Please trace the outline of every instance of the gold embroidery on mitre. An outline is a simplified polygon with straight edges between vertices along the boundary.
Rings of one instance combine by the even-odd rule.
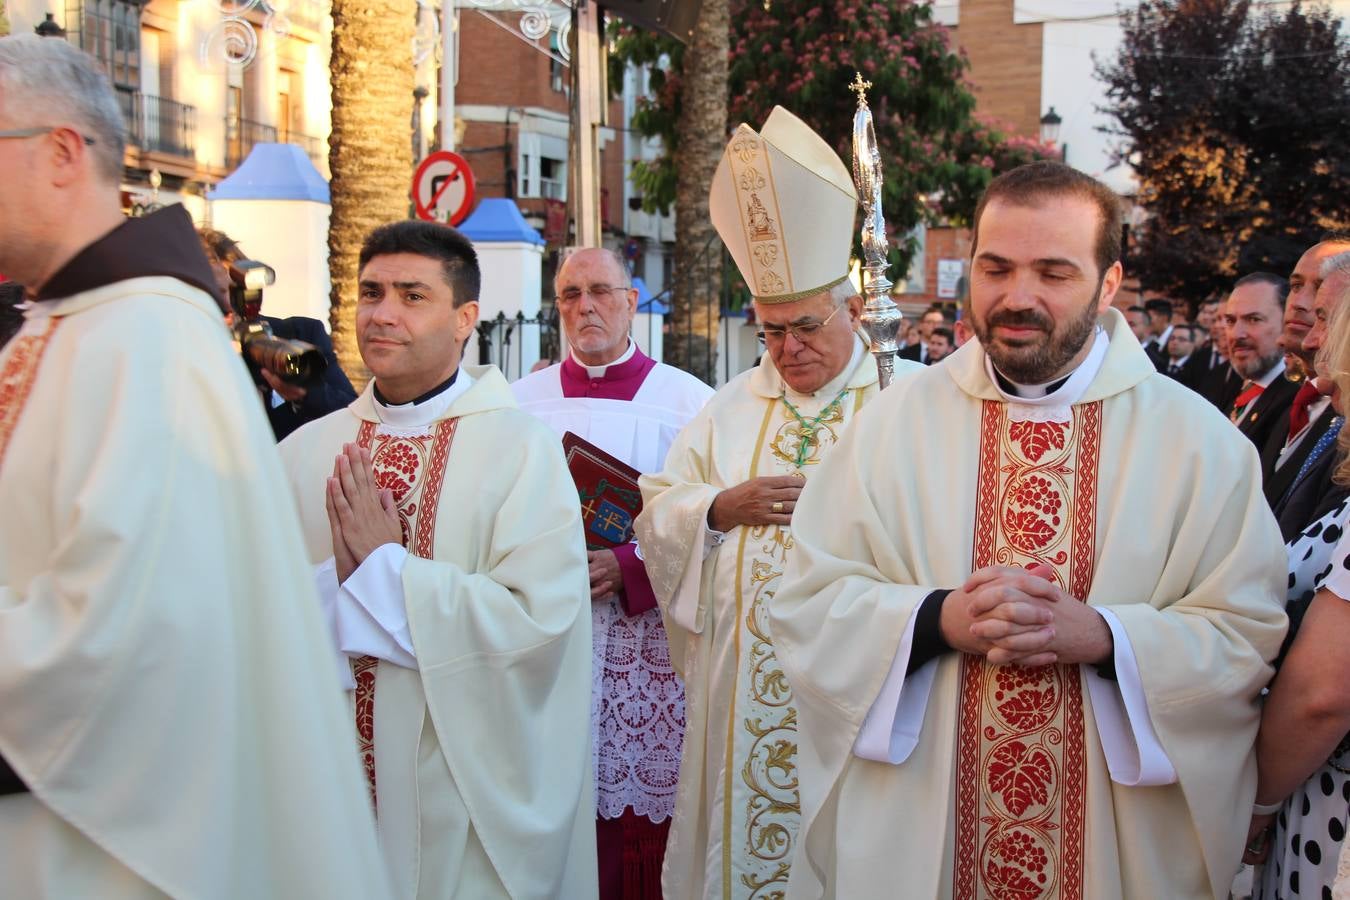
[[[747,206],[747,220],[749,224],[748,236],[750,241],[755,242],[773,240],[777,237],[773,219],[768,216],[767,212],[757,194],[751,193],[749,202]]]
[[[747,262],[751,270],[747,279],[755,295],[771,295],[790,292],[792,288],[786,254],[778,246],[781,240],[781,220],[773,177],[763,142],[747,130],[738,134],[730,144],[727,155],[736,194],[744,241],[749,252]],[[759,248],[771,245],[773,249],[760,252]]]

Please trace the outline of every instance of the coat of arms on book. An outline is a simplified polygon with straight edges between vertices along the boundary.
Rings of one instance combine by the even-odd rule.
[[[633,534],[632,524],[642,507],[637,470],[572,432],[565,432],[562,441],[568,467],[578,491],[587,546],[589,550],[610,549],[629,542]]]

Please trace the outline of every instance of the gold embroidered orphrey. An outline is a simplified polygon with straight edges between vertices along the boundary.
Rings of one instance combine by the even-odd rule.
[[[402,534],[402,543],[416,556],[430,560],[434,555],[434,541],[439,498],[450,450],[459,421],[457,417],[440,421],[430,434],[408,437],[376,432],[375,422],[363,421],[358,430],[357,445],[371,452],[375,483],[378,489],[391,491],[397,508]],[[378,658],[368,655],[352,658],[351,664],[356,685],[354,692],[354,711],[358,752],[367,781],[373,808],[378,809],[374,730]]]
[[[791,292],[792,279],[786,255],[782,250],[781,217],[777,195],[763,139],[743,127],[728,148],[726,155],[738,199],[737,206],[740,212],[742,228],[747,241],[754,282],[753,294],[770,296]],[[760,195],[761,190],[768,199],[767,207]]]
[[[43,354],[61,318],[52,315],[43,333],[13,338],[9,355],[0,373],[0,468],[3,464],[7,448],[32,390]]]
[[[1083,900],[1086,771],[1082,688],[1078,666],[1055,665],[1031,669],[991,665],[969,654],[963,658],[958,737],[956,840],[954,859],[954,896],[959,900],[998,898]],[[973,567],[1049,565],[1055,583],[1079,601],[1087,597],[1093,579],[1102,403],[1073,406],[1071,421],[1010,421],[1006,404],[987,400],[983,407]]]
[[[793,541],[790,529],[776,524],[743,528],[736,558],[736,657],[739,661],[730,709],[723,803],[723,897],[763,900],[781,897],[787,884],[800,814],[797,772],[797,712],[790,687],[776,656],[768,626],[768,612]],[[755,449],[749,478],[764,474],[800,474],[796,456],[804,436],[798,424],[777,401],[769,401]],[[845,425],[844,403],[839,403],[823,420],[801,467],[819,464],[826,449],[836,442]],[[853,412],[862,406],[863,388],[854,389]],[[769,428],[777,423],[769,441]]]

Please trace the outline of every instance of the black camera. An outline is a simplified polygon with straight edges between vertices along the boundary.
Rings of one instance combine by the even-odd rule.
[[[263,289],[275,282],[275,270],[259,261],[241,259],[227,264],[230,278],[229,299],[234,318],[234,331],[246,358],[289,384],[306,385],[319,378],[327,368],[327,360],[321,350],[306,342],[282,339],[274,336],[269,325],[261,316]]]

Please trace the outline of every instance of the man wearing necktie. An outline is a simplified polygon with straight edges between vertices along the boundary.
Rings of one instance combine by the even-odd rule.
[[[1230,343],[1230,355],[1234,370],[1245,379],[1242,389],[1228,411],[1230,420],[1260,449],[1264,447],[1272,431],[1282,423],[1287,423],[1287,412],[1299,386],[1281,377],[1285,371],[1285,362],[1278,342],[1282,331],[1284,301],[1288,290],[1288,281],[1271,273],[1258,272],[1243,277],[1236,282],[1228,300],[1224,315]]]
[[[1327,396],[1325,400],[1325,410],[1319,417],[1327,420],[1319,433],[1316,419],[1308,426],[1305,442],[1311,442],[1311,448],[1298,464],[1295,474],[1273,505],[1284,539],[1289,541],[1344,496],[1346,489],[1330,480],[1337,458],[1337,438],[1344,421],[1339,397]],[[1299,274],[1315,273],[1317,286],[1313,304],[1314,324],[1302,343],[1302,350],[1315,360],[1320,354],[1328,333],[1328,322],[1350,294],[1350,241],[1334,245],[1339,252],[1331,255],[1324,250],[1316,268],[1307,266],[1308,257],[1331,242],[1323,242],[1308,251],[1300,261],[1291,282],[1301,285],[1311,280]],[[1318,366],[1316,382],[1330,381],[1326,372]],[[1285,467],[1292,468],[1297,464],[1291,458]]]
[[[1189,325],[1174,325],[1166,348],[1168,361],[1165,371],[1167,376],[1187,386],[1191,386],[1187,364],[1194,350],[1195,344],[1194,329]]]
[[[1330,403],[1330,379],[1314,377],[1314,359],[1317,347],[1308,347],[1306,340],[1315,324],[1314,299],[1322,282],[1320,267],[1333,256],[1350,248],[1350,244],[1324,241],[1311,247],[1302,255],[1289,277],[1290,291],[1285,305],[1284,328],[1280,341],[1285,355],[1287,379],[1290,371],[1300,370],[1308,375],[1296,393],[1285,421],[1275,426],[1261,451],[1265,495],[1273,508],[1288,491],[1296,475],[1335,415]]]

